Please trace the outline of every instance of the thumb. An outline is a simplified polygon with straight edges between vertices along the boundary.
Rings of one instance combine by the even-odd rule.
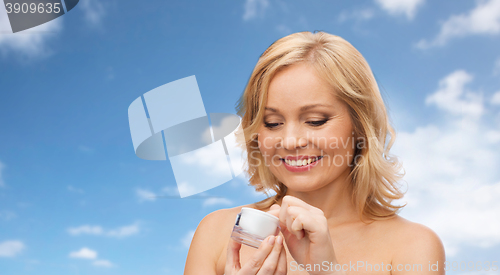
[[[241,244],[233,240],[233,238],[229,238],[229,243],[227,248],[227,252],[225,270],[225,274],[227,275],[234,274],[240,270],[241,269],[240,258],[239,252],[241,247]]]

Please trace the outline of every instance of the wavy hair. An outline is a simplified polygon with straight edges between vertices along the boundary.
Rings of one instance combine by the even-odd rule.
[[[268,193],[269,190],[274,190],[276,194],[256,203],[258,209],[266,209],[286,195],[287,187],[275,177],[266,165],[258,147],[257,132],[263,122],[264,108],[266,104],[269,84],[277,72],[288,66],[299,63],[310,63],[315,69],[319,76],[331,85],[333,93],[347,106],[357,140],[364,140],[365,144],[361,149],[357,145],[353,159],[357,160],[351,169],[349,176],[353,188],[352,201],[358,207],[360,219],[366,217],[374,221],[393,217],[403,206],[393,205],[393,201],[402,198],[404,194],[400,189],[399,181],[404,175],[401,171],[402,166],[396,157],[388,154],[394,142],[396,134],[392,126],[377,84],[369,65],[361,54],[348,42],[341,37],[322,32],[299,32],[284,37],[274,42],[260,57],[250,77],[246,87],[236,106],[237,113],[242,119],[241,124],[245,140],[240,144],[247,153],[245,172],[249,180],[249,184],[255,187],[257,191]]]

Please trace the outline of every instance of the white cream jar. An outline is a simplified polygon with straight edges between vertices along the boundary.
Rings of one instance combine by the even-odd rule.
[[[256,248],[258,248],[263,240],[270,235],[278,235],[280,230],[279,225],[279,219],[269,213],[251,208],[243,207],[237,216],[236,219],[231,236],[235,241]]]

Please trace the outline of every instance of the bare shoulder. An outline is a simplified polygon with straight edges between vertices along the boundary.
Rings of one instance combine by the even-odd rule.
[[[429,263],[434,263],[439,262],[440,270],[445,260],[445,254],[444,247],[440,238],[433,230],[426,226],[406,219],[397,215],[381,224],[381,226],[387,233],[387,239],[390,244],[392,252],[392,267],[399,264],[403,265],[410,264],[411,266],[422,267],[424,272],[429,270],[424,269],[429,267]],[[433,273],[444,274],[443,269]],[[396,270],[393,274],[399,274]]]
[[[237,215],[241,210],[242,207],[249,207],[254,208],[254,205],[244,205],[237,207],[217,210],[205,216],[200,222],[195,232],[189,249],[185,267],[185,274],[216,274],[217,262],[229,238]]]
[[[432,246],[436,248],[443,245],[439,237],[433,230],[426,226],[415,222],[410,221],[398,215],[397,214],[394,218],[387,220],[387,222],[384,226],[386,230],[390,231],[393,239],[398,243],[399,249],[403,249],[411,247],[420,246]]]

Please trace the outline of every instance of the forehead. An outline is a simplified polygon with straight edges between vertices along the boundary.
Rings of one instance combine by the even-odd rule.
[[[306,64],[295,64],[280,71],[275,75],[271,81],[268,89],[267,104],[268,110],[277,108],[281,109],[285,108],[289,110],[305,111],[307,106],[315,105],[315,107],[330,106],[336,106],[341,102],[335,97],[336,90],[323,79],[319,77],[312,65]]]

